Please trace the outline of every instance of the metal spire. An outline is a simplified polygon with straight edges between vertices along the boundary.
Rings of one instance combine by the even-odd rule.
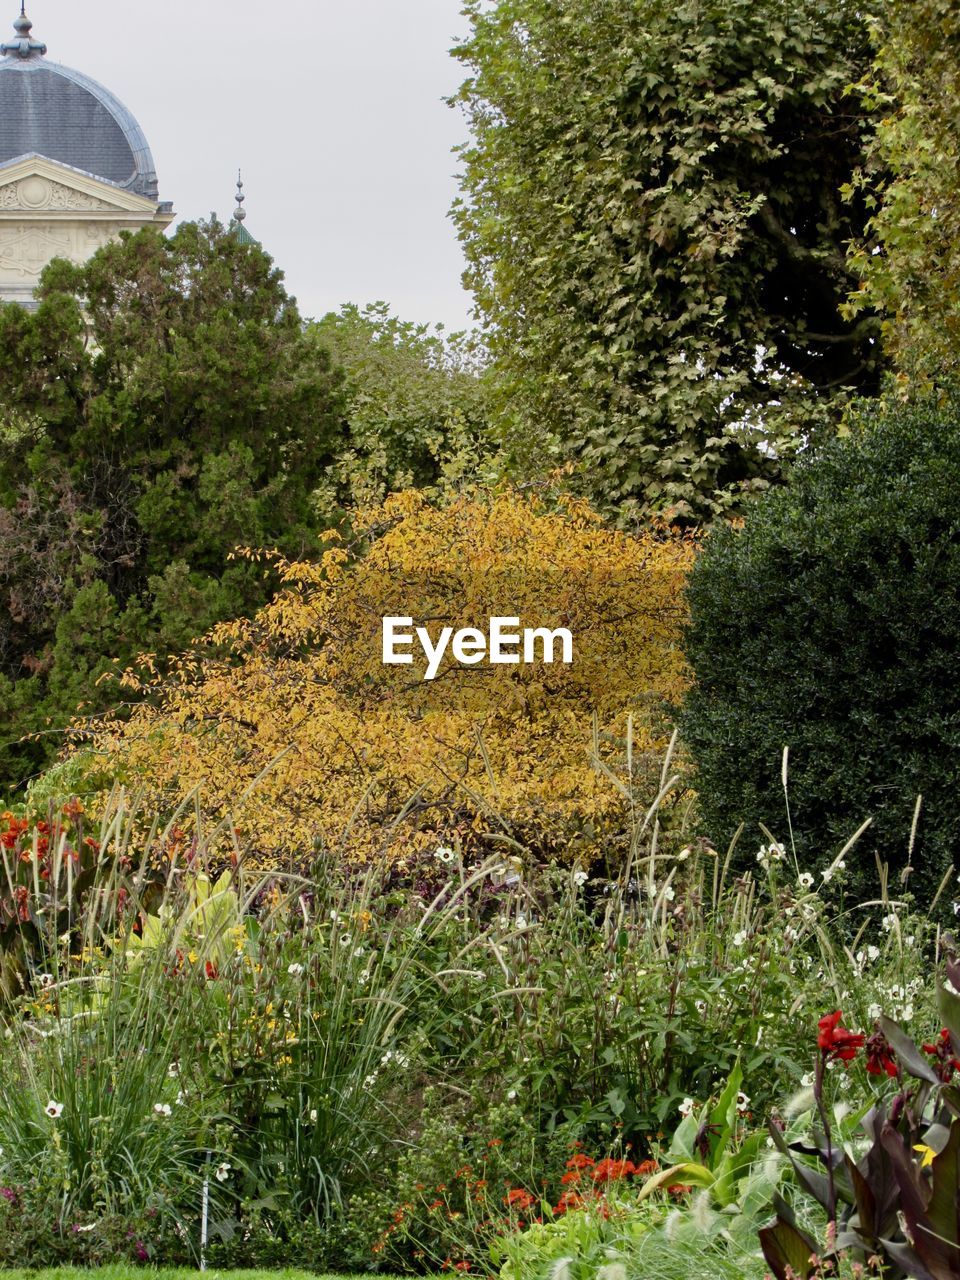
[[[242,171],[238,170],[237,189],[236,197],[237,201],[237,207],[234,212],[234,218],[237,223],[242,223],[246,217],[246,212],[243,208],[243,204],[246,198],[243,193],[243,186],[241,172]]]
[[[25,13],[25,0],[22,0],[20,16],[12,23],[17,34],[15,39],[0,44],[0,53],[6,56],[18,56],[24,59],[44,56],[48,50],[45,44],[31,37],[32,23]]]

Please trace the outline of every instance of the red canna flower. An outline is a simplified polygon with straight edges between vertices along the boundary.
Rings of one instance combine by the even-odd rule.
[[[832,1014],[826,1015],[819,1020],[818,1046],[827,1060],[834,1059],[847,1063],[854,1059],[858,1051],[865,1044],[865,1036],[861,1033],[854,1033],[839,1025],[842,1017],[842,1010],[837,1010]]]
[[[894,1053],[887,1039],[879,1028],[865,1041],[866,1069],[871,1074],[878,1075],[885,1074],[892,1078],[897,1076],[898,1069]]]
[[[922,1048],[923,1052],[935,1057],[937,1061],[934,1068],[943,1084],[949,1082],[955,1070],[960,1070],[960,1061],[954,1054],[952,1037],[948,1029],[943,1028],[936,1042],[931,1044],[923,1043]]]

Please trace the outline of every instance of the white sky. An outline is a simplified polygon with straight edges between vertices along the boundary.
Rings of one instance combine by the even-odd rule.
[[[161,199],[171,200],[180,219],[217,215],[227,221],[234,207],[236,170],[243,168],[248,227],[278,263],[305,316],[317,316],[344,303],[385,299],[402,318],[462,328],[469,324],[470,299],[459,282],[464,260],[447,212],[456,192],[454,146],[466,136],[461,115],[442,101],[462,80],[462,67],[447,51],[467,27],[458,0],[291,0],[270,4],[240,0],[27,0],[34,35],[48,44],[48,57],[89,74],[115,93],[136,116],[151,146],[159,177]],[[0,32],[11,35],[20,0],[0,4]]]

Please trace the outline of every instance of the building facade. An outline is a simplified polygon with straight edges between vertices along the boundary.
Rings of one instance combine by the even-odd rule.
[[[0,301],[31,306],[41,270],[55,256],[82,262],[125,229],[134,231],[150,224],[164,229],[175,217],[171,203],[159,201],[157,176],[148,144],[133,115],[106,88],[81,73],[46,60],[47,46],[32,36],[32,24],[23,9],[14,23],[15,38],[0,44]]]

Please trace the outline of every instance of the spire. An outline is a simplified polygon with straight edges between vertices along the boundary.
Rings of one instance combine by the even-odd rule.
[[[19,17],[14,21],[13,25],[17,35],[15,39],[0,44],[0,53],[6,56],[18,56],[23,59],[39,58],[46,54],[47,48],[44,43],[31,37],[32,23],[25,13],[25,0],[23,0]]]
[[[243,225],[246,218],[246,211],[243,207],[246,198],[243,191],[242,173],[238,170],[236,199],[237,205],[228,229],[240,244],[255,245],[259,243]]]

